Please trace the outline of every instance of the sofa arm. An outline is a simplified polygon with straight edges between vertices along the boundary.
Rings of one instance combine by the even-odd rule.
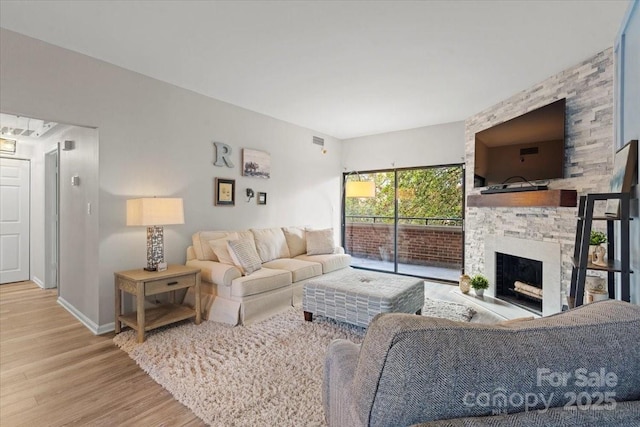
[[[195,255],[195,250],[193,246],[189,246],[186,251],[186,259],[187,261],[196,260],[197,258],[196,253]]]
[[[334,254],[344,254],[345,252],[344,248],[337,246],[339,247],[335,247],[334,252]]]
[[[230,286],[233,280],[242,276],[241,271],[234,266],[217,262],[215,261],[189,260],[186,264],[193,267],[201,269],[201,277],[203,281],[210,282],[219,285]]]
[[[352,394],[351,390],[353,377],[356,367],[361,346],[344,339],[338,339],[331,342],[328,348],[325,361],[322,391],[322,395],[325,417],[325,419],[329,427],[336,426],[354,426],[356,424],[352,415]]]

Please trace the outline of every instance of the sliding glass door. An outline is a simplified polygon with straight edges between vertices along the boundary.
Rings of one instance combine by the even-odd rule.
[[[352,266],[362,268],[444,280],[457,281],[463,266],[463,169],[461,165],[390,170],[345,174],[345,182],[343,244],[347,253],[352,254]],[[349,183],[359,181],[375,183],[375,197],[351,197]]]

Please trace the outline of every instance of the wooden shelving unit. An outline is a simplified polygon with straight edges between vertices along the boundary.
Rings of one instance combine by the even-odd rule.
[[[591,270],[607,272],[609,297],[626,301],[630,301],[630,274],[634,273],[630,269],[630,193],[601,193],[599,194],[590,194],[580,197],[574,253],[572,260],[573,265],[569,298],[569,304],[570,308],[579,306],[583,303],[587,271]],[[593,264],[589,258],[589,242],[593,221],[607,221],[607,265],[601,265]],[[620,215],[616,217],[593,217],[595,201],[605,201],[614,199],[620,200]],[[620,222],[620,253],[616,253],[614,226],[615,222]],[[616,273],[620,273],[620,294],[616,295],[615,279]]]
[[[565,190],[559,189],[557,190],[547,190],[489,194],[469,195],[467,198],[467,206],[472,207],[573,207],[577,206],[577,190]]]

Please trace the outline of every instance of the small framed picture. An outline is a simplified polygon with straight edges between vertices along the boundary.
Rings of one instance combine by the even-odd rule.
[[[10,139],[0,138],[0,151],[2,152],[14,154],[16,153],[16,141]]]
[[[260,205],[266,205],[267,203],[267,193],[265,192],[258,192],[257,199],[257,204]]]
[[[254,177],[268,179],[270,178],[271,164],[271,158],[269,153],[262,151],[255,150],[243,148],[242,162],[243,166],[242,172],[243,176]]]
[[[235,206],[235,180],[231,179],[215,178],[214,205],[219,206]]]

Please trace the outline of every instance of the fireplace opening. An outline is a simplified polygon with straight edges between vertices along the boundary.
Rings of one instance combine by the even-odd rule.
[[[496,252],[496,290],[495,294],[496,298],[512,303],[537,314],[542,315],[542,282],[543,262],[539,261],[507,254]]]

